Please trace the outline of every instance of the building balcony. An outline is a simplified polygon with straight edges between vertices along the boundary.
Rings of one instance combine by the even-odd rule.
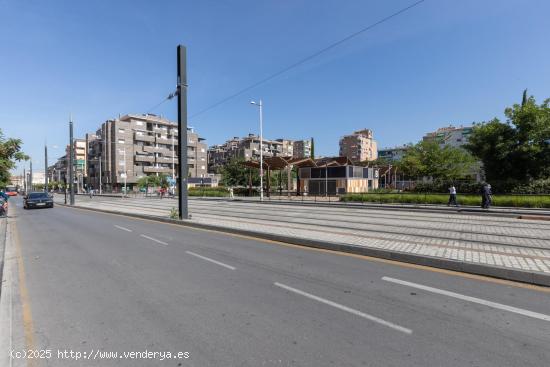
[[[167,167],[162,167],[148,166],[144,166],[143,168],[143,172],[146,173],[170,173],[172,172],[171,168]]]
[[[141,135],[135,134],[134,138],[136,141],[153,142],[155,141],[155,137],[153,136],[145,135]]]
[[[152,146],[144,146],[143,149],[144,152],[153,153],[158,153],[171,156],[172,152],[169,149],[156,147]]]
[[[174,146],[176,146],[178,145],[178,141],[176,137],[175,139],[174,137],[173,142],[171,138],[157,138],[157,143],[162,144],[164,144],[169,145],[174,144]]]
[[[155,162],[155,158],[154,156],[136,155],[134,158],[135,161],[138,162]]]

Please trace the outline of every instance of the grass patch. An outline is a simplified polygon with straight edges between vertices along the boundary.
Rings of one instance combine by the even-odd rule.
[[[339,199],[345,202],[361,202],[384,203],[400,203],[423,204],[447,204],[449,196],[448,194],[439,194],[429,193],[425,194],[419,193],[392,193],[388,194],[382,193],[365,193],[361,194],[346,194]],[[536,208],[550,208],[550,195],[492,195],[492,206],[513,207]],[[477,206],[481,206],[481,195],[474,195],[465,194],[463,195],[457,195],[457,201],[459,205]]]

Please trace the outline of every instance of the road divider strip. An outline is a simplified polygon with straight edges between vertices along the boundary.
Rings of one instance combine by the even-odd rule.
[[[382,277],[382,280],[426,291],[470,302],[475,303],[502,310],[546,321],[550,321],[550,315],[543,314],[523,309],[494,302],[453,292],[440,289],[415,283],[393,278],[389,277]]]
[[[162,241],[152,237],[142,234],[139,236],[150,240],[163,245],[168,246],[168,243]]]
[[[366,319],[379,324],[401,332],[409,335],[413,332],[412,330],[393,323],[357,310],[332,301],[314,295],[289,286],[279,283],[275,282],[274,285],[281,288],[286,290],[303,296],[308,298],[336,308]]]
[[[201,255],[195,253],[190,251],[186,251],[187,254],[200,258],[206,261],[208,261],[221,266],[232,270],[236,270],[236,268],[232,266],[218,261]]]

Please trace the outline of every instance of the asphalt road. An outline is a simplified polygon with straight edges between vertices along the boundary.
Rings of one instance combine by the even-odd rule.
[[[38,365],[127,366],[493,366],[550,366],[550,292],[540,288],[355,256],[339,254],[148,221],[69,208],[57,208],[27,211],[17,208],[10,213],[15,216],[24,269],[26,299],[21,304],[32,312],[32,323],[14,322],[14,333],[26,326],[26,332],[31,333],[35,349],[69,350],[92,354],[99,350],[119,353],[118,359],[74,360],[51,358],[41,360]],[[123,352],[189,352],[189,358],[164,360],[119,358]]]

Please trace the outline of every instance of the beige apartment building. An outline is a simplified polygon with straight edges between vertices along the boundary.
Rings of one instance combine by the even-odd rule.
[[[88,164],[89,184],[95,188],[99,188],[100,170],[102,186],[107,190],[113,190],[120,189],[125,182],[130,188],[142,177],[149,175],[156,175],[163,174],[177,177],[178,163],[178,135],[177,124],[163,117],[150,114],[139,115],[130,114],[104,122],[95,134],[87,134],[89,147]],[[189,127],[187,134],[187,152],[189,177],[207,177],[207,147],[200,136]]]
[[[293,152],[292,157],[295,158],[307,158],[311,157],[311,139],[307,140],[297,140],[293,142]]]
[[[373,134],[372,130],[366,129],[356,131],[352,134],[343,136],[340,140],[339,144],[340,150],[340,156],[345,156],[353,162],[372,161],[378,158],[377,143],[373,138]]]

